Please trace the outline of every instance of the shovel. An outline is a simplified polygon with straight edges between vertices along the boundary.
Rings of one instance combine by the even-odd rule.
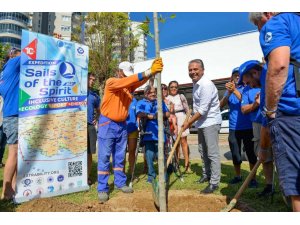
[[[158,181],[155,179],[153,179],[152,182],[152,195],[154,202],[155,205],[158,209],[159,207],[159,188]],[[183,132],[183,131],[182,127],[177,137],[174,145],[171,150],[167,160],[167,165],[166,167],[167,169],[171,161],[177,146],[180,140],[181,136]],[[190,109],[187,114],[185,120],[186,121],[188,120],[191,114],[192,110]],[[167,190],[166,191],[167,193]]]
[[[250,181],[256,173],[257,170],[261,163],[261,162],[262,161],[258,160],[253,168],[242,185],[239,189],[237,193],[236,193],[234,197],[227,206],[222,209],[221,212],[228,212],[232,210],[236,205],[237,202],[241,195],[248,185]]]

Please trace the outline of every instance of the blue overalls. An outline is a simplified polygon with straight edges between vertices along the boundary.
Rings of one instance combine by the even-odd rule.
[[[127,143],[127,135],[126,122],[115,122],[105,116],[101,115],[99,120],[98,129],[98,189],[97,187],[98,192],[108,192],[109,190],[108,182],[110,173],[110,157],[112,154],[112,165],[114,173],[114,183],[117,188],[121,188],[126,185],[126,181],[127,177],[123,171],[124,164],[125,154]]]

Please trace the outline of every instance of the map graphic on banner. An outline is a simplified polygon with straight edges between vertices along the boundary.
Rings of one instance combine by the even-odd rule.
[[[88,60],[88,47],[80,44],[58,39],[45,35],[22,30],[22,43],[21,66],[19,98],[19,127],[17,192],[15,198],[16,203],[27,201],[35,198],[55,196],[89,189],[87,182],[87,86]]]

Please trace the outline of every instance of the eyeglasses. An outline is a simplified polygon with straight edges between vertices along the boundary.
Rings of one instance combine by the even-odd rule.
[[[163,90],[167,90],[167,87],[165,86],[162,87]]]
[[[178,87],[176,86],[170,86],[170,89],[178,89]]]

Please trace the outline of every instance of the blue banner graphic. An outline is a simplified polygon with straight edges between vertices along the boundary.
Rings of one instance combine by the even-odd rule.
[[[88,47],[80,44],[62,40],[36,33],[22,30],[22,44],[21,67],[19,99],[19,137],[17,187],[15,201],[18,203],[37,198],[55,196],[89,189],[87,182],[87,84],[88,62]]]

